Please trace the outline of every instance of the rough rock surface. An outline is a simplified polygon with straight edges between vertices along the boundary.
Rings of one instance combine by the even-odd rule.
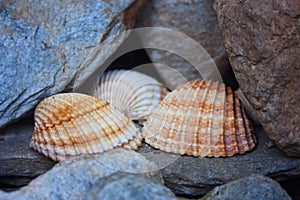
[[[163,1],[157,0],[148,0],[146,5],[138,16],[136,27],[163,27],[173,29],[183,33],[194,39],[196,42],[200,43],[205,50],[209,53],[212,58],[216,58],[220,56],[224,53],[224,48],[222,43],[221,34],[217,24],[217,20],[215,12],[213,9],[213,0],[201,1],[190,0],[186,1],[178,0],[167,0]],[[153,62],[164,64],[173,68],[189,80],[201,78],[199,74],[191,64],[178,55],[176,55],[172,52],[155,49],[147,49],[149,55]],[[184,83],[174,71],[167,68],[157,67],[158,70],[162,78],[170,89],[174,89],[178,86]],[[187,44],[183,43],[179,38],[174,38],[174,41],[179,49],[185,49]],[[152,36],[161,43],[165,43],[166,39],[163,34]],[[193,53],[191,49],[191,54]]]
[[[281,187],[277,182],[269,178],[265,177],[261,175],[253,174],[253,175],[243,178],[215,188],[207,195],[202,199],[211,200],[225,200],[223,199],[250,200],[256,199],[259,200],[291,200],[288,194]]]
[[[96,69],[100,67],[111,54],[115,51],[125,38],[125,36],[117,37],[111,40],[106,39],[117,35],[122,31],[132,27],[137,13],[145,1],[129,0],[120,1],[114,0],[109,2],[104,0],[98,1],[84,1],[80,0],[72,1],[61,1],[51,0],[47,1],[35,0],[31,1],[21,0],[6,0],[0,2],[0,93],[0,128],[23,116],[30,112],[37,103],[49,95],[54,94],[66,89],[70,90],[77,87],[89,77]]]
[[[129,199],[136,200],[140,199],[147,200],[153,200],[151,199],[160,200],[177,199],[171,190],[162,185],[153,182],[149,180],[142,177],[138,177],[134,175],[124,175],[120,173],[117,173],[112,175],[105,178],[101,179],[94,184],[92,188],[88,192],[87,200],[91,200],[98,199],[104,200],[121,199]]]
[[[223,37],[225,47],[241,89],[248,100],[256,110],[259,119],[264,129],[271,139],[275,141],[276,145],[288,155],[300,157],[300,128],[299,123],[300,117],[300,109],[299,105],[300,99],[300,27],[300,2],[297,0],[254,1],[248,0],[243,1],[235,0],[215,0],[215,8],[217,12],[219,24]]]
[[[163,183],[160,171],[154,171],[158,168],[152,163],[151,163],[139,154],[129,150],[117,149],[101,154],[80,156],[69,159],[57,164],[49,171],[35,179],[28,185],[14,192],[2,194],[3,199],[84,199],[87,195],[87,193],[99,179],[110,175],[117,172],[128,173],[132,173],[149,178],[156,182]]]

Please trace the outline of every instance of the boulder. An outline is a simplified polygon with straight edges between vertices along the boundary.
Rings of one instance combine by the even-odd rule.
[[[224,199],[251,200],[255,199],[260,200],[291,200],[291,199],[284,189],[282,189],[280,185],[275,181],[271,179],[261,175],[254,174],[249,176],[226,184],[215,188],[207,195],[202,199],[209,200],[222,200]]]
[[[88,155],[74,157],[57,164],[49,171],[35,179],[28,185],[16,191],[8,193],[3,193],[2,196],[5,199],[85,199],[89,191],[99,179],[110,175],[117,172],[124,173],[134,173],[152,179],[154,182],[163,183],[161,175],[156,166],[139,154],[129,150],[121,149],[117,149],[102,154]]]
[[[136,27],[162,27],[172,29],[180,32],[192,38],[196,44],[200,43],[204,49],[202,53],[215,59],[222,55],[224,52],[221,35],[220,31],[218,27],[216,15],[213,9],[213,0],[203,1],[197,1],[167,0],[163,1],[157,0],[149,0],[138,16],[137,19]],[[188,80],[200,78],[201,76],[195,67],[200,67],[198,66],[193,66],[190,61],[180,55],[175,53],[172,49],[163,50],[159,48],[154,49],[147,49],[148,54],[153,62],[166,65],[171,68],[155,66],[166,84],[171,90],[175,89],[176,87],[185,83],[185,79],[180,79],[178,73],[183,75]],[[195,52],[191,45],[182,41],[180,37],[172,38],[176,49],[184,49],[184,51],[199,57],[198,52]],[[163,46],[168,46],[167,44],[170,39],[164,34],[152,34],[153,39]]]
[[[136,15],[145,1],[131,0],[127,0],[123,1],[115,0],[109,2],[104,0],[98,1],[85,1],[81,0],[73,1],[61,1],[51,0],[47,1],[35,0],[31,1],[21,0],[16,0],[10,1],[6,0],[0,2],[0,54],[1,58],[0,63],[0,128],[30,113],[37,103],[46,97],[64,90],[73,90],[83,83],[92,73],[102,66],[105,61],[118,47],[125,40],[126,34],[117,38],[118,33],[133,27]]]
[[[224,44],[236,77],[240,86],[241,91],[246,98],[255,110],[259,120],[269,137],[274,141],[277,146],[289,156],[296,156],[300,157],[300,128],[299,123],[300,117],[300,109],[299,105],[300,99],[300,39],[300,27],[299,23],[300,17],[300,2],[296,0],[292,0],[282,1],[278,0],[272,1],[265,1],[261,0],[255,1],[247,0],[243,1],[237,0],[215,0],[215,7],[218,17],[219,24],[223,37]]]

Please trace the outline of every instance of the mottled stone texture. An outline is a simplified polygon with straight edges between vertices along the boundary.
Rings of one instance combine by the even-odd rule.
[[[224,53],[224,48],[222,43],[221,34],[217,24],[217,20],[215,12],[213,9],[213,0],[207,0],[203,1],[193,0],[184,1],[180,0],[148,0],[145,6],[137,18],[137,27],[160,27],[169,28],[183,33],[194,39],[196,42],[200,43],[205,50],[209,53],[212,58],[217,58]],[[191,80],[201,78],[200,74],[196,70],[191,64],[178,55],[176,55],[169,51],[164,51],[156,49],[146,49],[152,61],[156,63],[161,63],[173,68],[184,76],[187,80]],[[170,89],[174,89],[178,86],[185,83],[183,80],[180,80],[174,71],[167,68],[157,68],[157,69],[165,83]],[[184,50],[187,44],[175,39],[174,42],[178,43],[177,47]],[[163,44],[165,39],[163,35],[159,36],[154,39],[159,41]]]
[[[129,0],[95,1],[87,0],[50,0],[48,1],[36,0],[29,1],[25,0],[5,0],[0,2],[0,115],[0,128],[14,121],[32,111],[32,108],[40,101],[46,97],[67,89],[71,90],[77,87],[82,83],[96,70],[102,65],[105,61],[119,46],[124,41],[125,36],[114,38],[108,42],[107,38],[115,36],[119,33],[129,28],[133,27],[136,15],[139,10],[145,1]]]
[[[215,8],[217,12],[219,25],[223,35],[224,44],[229,56],[230,61],[242,91],[254,108],[263,127],[271,139],[275,141],[276,145],[289,156],[300,156],[300,128],[299,124],[300,116],[300,40],[300,1],[296,0],[279,0],[269,1],[259,0],[255,1],[249,0],[215,0]]]
[[[237,199],[244,200],[254,200],[252,199],[261,200],[291,200],[291,198],[281,187],[277,182],[269,178],[263,176],[261,175],[253,174],[250,176],[246,177],[215,188],[207,195],[202,199],[211,200]]]

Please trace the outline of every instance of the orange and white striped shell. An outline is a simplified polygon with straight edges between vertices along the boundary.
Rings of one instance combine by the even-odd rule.
[[[124,147],[134,149],[138,149],[142,139],[138,130],[132,122],[123,114],[111,106],[108,103],[87,95],[75,93],[64,93],[55,95],[47,98],[40,102],[36,108],[34,116],[35,126],[30,145],[35,150],[56,161],[61,161],[69,157],[84,154],[89,154],[100,153],[118,147]]]
[[[191,81],[168,94],[164,99],[149,116],[149,118],[143,130],[143,135],[147,143],[154,147],[167,152],[172,152],[178,154],[184,154],[205,157],[220,157],[231,156],[235,154],[242,154],[254,148],[256,142],[250,122],[249,122],[237,96],[232,91],[230,87],[225,88],[225,85],[217,82],[202,80]]]
[[[114,106],[132,120],[137,120],[146,119],[149,114],[165,96],[167,92],[164,86],[155,79],[145,74],[136,71],[128,70],[112,70],[114,71],[109,71],[103,74],[98,83],[98,86],[95,91],[94,96],[102,100],[110,102],[111,105]]]

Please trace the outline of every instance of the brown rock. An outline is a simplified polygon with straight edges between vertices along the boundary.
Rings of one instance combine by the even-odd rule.
[[[222,0],[215,0],[215,8],[217,12],[219,24],[223,35],[224,43],[226,49],[228,53],[230,62],[233,67],[234,71],[242,92],[256,111],[259,119],[263,127],[271,139],[274,140],[276,145],[289,156],[300,156],[300,134],[299,121],[300,109],[299,105],[300,99],[300,42],[300,2],[296,0],[292,0],[282,1],[278,0],[272,1],[266,1],[260,0],[256,1],[246,0],[247,1],[233,0],[228,1]]]
[[[216,58],[220,56],[224,53],[224,48],[222,42],[220,31],[218,27],[215,11],[213,9],[213,1],[200,1],[190,0],[186,1],[178,0],[167,0],[163,1],[157,0],[149,0],[137,18],[137,23],[136,27],[160,27],[169,28],[185,34],[194,39],[196,43],[200,43],[202,46],[209,54],[212,58]],[[164,67],[156,67],[158,70],[162,78],[170,89],[174,89],[178,86],[185,83],[187,81],[181,77],[178,72],[184,76],[187,80],[191,80],[201,78],[200,74],[198,72],[188,60],[184,60],[181,55],[177,55],[173,52],[156,49],[146,49],[153,62],[166,65],[176,70],[177,71]],[[179,49],[186,49],[186,46],[190,46],[183,42],[175,39],[176,47]],[[163,34],[158,35],[153,35],[158,42],[163,44],[167,41]],[[191,49],[187,49],[193,54],[197,54]]]

